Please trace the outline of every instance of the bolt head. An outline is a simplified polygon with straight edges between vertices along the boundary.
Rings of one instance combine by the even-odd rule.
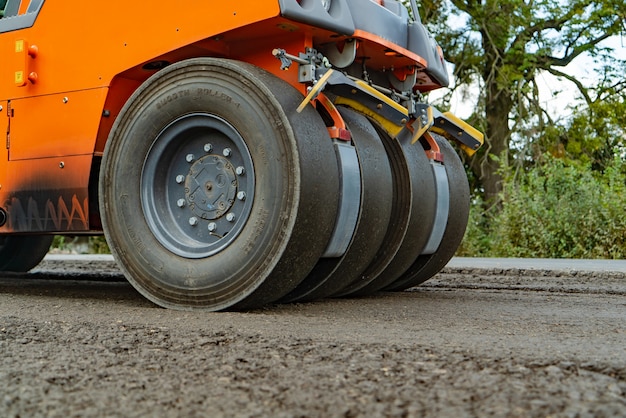
[[[182,199],[178,199],[177,204],[178,207],[181,208],[185,207],[186,203],[186,200],[181,198]]]
[[[245,168],[242,166],[238,166],[235,171],[237,175],[242,176],[245,174]]]
[[[231,212],[226,215],[226,220],[229,222],[234,222],[236,217],[235,218],[235,214]]]
[[[189,218],[189,224],[192,226],[196,226],[199,222],[198,218],[196,217],[193,217]]]
[[[213,149],[212,144],[208,143],[204,145],[204,150],[207,154],[208,153],[212,152]]]
[[[217,228],[217,224],[214,222],[210,222],[208,225],[208,231],[210,232],[214,232]]]
[[[190,163],[194,161],[195,157],[193,154],[187,154],[185,158],[188,163]]]
[[[229,148],[225,148],[223,151],[223,155],[226,157],[230,157],[232,153],[232,150]]]
[[[237,193],[237,199],[241,201],[243,201],[245,200],[247,196],[245,192],[243,191],[241,191]]]
[[[176,183],[181,184],[185,181],[185,176],[181,175],[177,175],[176,178]]]

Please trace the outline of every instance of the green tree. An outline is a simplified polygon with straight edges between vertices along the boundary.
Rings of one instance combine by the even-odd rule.
[[[623,31],[626,12],[625,0],[577,0],[566,2],[558,0],[424,0],[420,2],[421,19],[434,34],[444,51],[447,60],[453,64],[456,89],[478,85],[480,93],[472,123],[484,129],[486,144],[468,163],[483,192],[486,203],[493,203],[502,191],[501,165],[506,165],[521,146],[511,147],[516,134],[524,134],[519,140],[526,149],[528,140],[540,139],[555,125],[539,101],[537,76],[545,71],[573,83],[587,103],[587,123],[593,126],[594,112],[607,112],[607,107],[602,105],[609,97],[617,104],[624,103],[626,59],[611,54],[612,50],[603,46],[603,41]],[[594,85],[588,86],[562,69],[582,55],[586,55],[603,64]],[[575,138],[566,138],[571,146]],[[582,116],[579,122],[585,124]],[[604,149],[611,149],[610,143]]]
[[[576,110],[566,124],[560,125],[553,125],[544,129],[541,136],[532,144],[532,152],[533,160],[538,159],[543,153],[547,152],[553,156],[584,164],[588,164],[591,170],[602,173],[612,163],[615,156],[623,155],[626,144],[626,102],[623,97],[616,95],[608,95],[604,98],[597,99],[586,106]]]

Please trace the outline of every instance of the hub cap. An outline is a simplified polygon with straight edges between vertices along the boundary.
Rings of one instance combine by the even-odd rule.
[[[216,115],[197,113],[178,118],[161,131],[155,140],[144,162],[142,173],[141,189],[142,205],[149,227],[160,243],[174,253],[189,258],[202,258],[216,253],[229,245],[243,229],[250,214],[254,195],[254,169],[252,159],[244,140],[232,125]]]

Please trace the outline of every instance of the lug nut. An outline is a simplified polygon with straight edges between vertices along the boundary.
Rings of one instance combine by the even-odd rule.
[[[181,175],[177,175],[176,177],[176,181],[178,184],[182,184],[185,180],[185,176]]]
[[[204,145],[204,150],[207,154],[208,153],[212,152],[213,149],[212,144],[208,143]]]
[[[212,222],[208,224],[208,231],[210,232],[214,232],[217,228],[217,226],[215,222]]]
[[[185,199],[181,199],[183,198],[179,199],[178,198],[177,205],[180,209],[181,208],[185,207],[186,203]]]
[[[197,217],[193,217],[189,218],[189,223],[191,226],[195,226],[197,225],[199,221]]]
[[[238,166],[235,171],[237,175],[241,176],[245,174],[245,168],[242,166]]]
[[[187,154],[186,157],[186,161],[189,163],[193,162],[195,158],[193,154]]]
[[[232,150],[229,148],[225,148],[223,151],[223,155],[226,157],[230,157],[232,153]]]
[[[246,193],[243,191],[241,191],[237,193],[237,199],[241,201],[244,201],[246,198]]]
[[[231,212],[226,215],[226,220],[229,222],[234,222],[235,218],[235,214]]]

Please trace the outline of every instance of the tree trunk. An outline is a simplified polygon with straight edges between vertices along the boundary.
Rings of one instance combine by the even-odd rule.
[[[486,135],[487,149],[484,157],[480,163],[480,172],[476,173],[483,186],[485,201],[489,204],[495,204],[498,200],[498,196],[502,189],[502,176],[499,171],[502,166],[508,164],[508,158],[510,131],[508,123],[512,104],[508,93],[500,91],[496,88],[495,83],[491,83],[492,85],[488,87],[486,98]]]
[[[483,46],[485,53],[485,67],[483,71],[483,79],[486,90],[485,94],[486,116],[485,151],[483,157],[474,159],[471,168],[483,187],[485,203],[489,207],[498,203],[498,197],[502,189],[502,176],[499,169],[508,162],[509,144],[511,132],[509,126],[509,116],[513,106],[513,102],[511,98],[511,89],[510,85],[502,86],[502,78],[498,75],[502,67],[502,57],[504,57],[504,47],[500,48],[492,43],[490,38],[483,33]]]

